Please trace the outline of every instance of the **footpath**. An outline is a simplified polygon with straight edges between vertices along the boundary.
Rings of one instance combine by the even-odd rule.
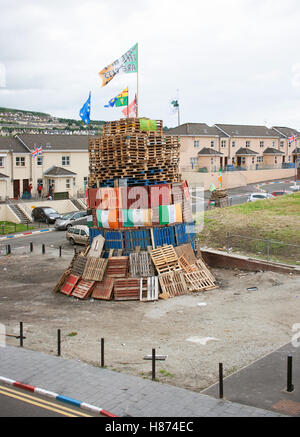
[[[81,402],[104,410],[118,417],[251,417],[281,417],[281,414],[225,400],[216,399],[207,395],[190,391],[129,375],[119,373],[84,363],[12,346],[0,347],[0,380],[3,384],[3,377],[45,390],[57,393],[62,397],[75,400],[80,406]]]

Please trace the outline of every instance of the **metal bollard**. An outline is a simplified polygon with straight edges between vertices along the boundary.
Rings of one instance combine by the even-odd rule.
[[[219,398],[222,399],[223,399],[223,363],[219,363]]]
[[[156,375],[155,374],[155,349],[152,349],[152,380],[155,380]]]
[[[42,254],[45,254],[45,244],[43,244],[42,247]]]
[[[20,337],[19,335],[20,341],[20,347],[23,347],[23,337],[24,339],[23,334],[23,322],[20,322]]]
[[[104,365],[104,338],[101,338],[101,366],[103,369]]]
[[[30,252],[33,252],[33,244],[31,241],[30,246]]]
[[[57,331],[57,356],[61,356],[61,331],[59,328]]]
[[[292,382],[292,362],[293,358],[292,356],[288,356],[287,367],[287,392],[293,392],[294,390],[294,386]]]
[[[10,255],[11,253],[11,246],[9,245],[7,245],[7,255]]]

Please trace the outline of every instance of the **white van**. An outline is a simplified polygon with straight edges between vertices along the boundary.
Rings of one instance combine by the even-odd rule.
[[[85,245],[89,240],[89,230],[88,226],[82,225],[76,225],[74,226],[69,228],[66,233],[66,237],[72,245],[76,244],[80,244]]]

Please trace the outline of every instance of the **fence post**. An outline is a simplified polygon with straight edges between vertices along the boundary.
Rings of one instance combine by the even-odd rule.
[[[269,261],[270,257],[270,241],[268,238],[267,243],[267,261]]]
[[[223,399],[223,363],[219,363],[219,398],[222,399]]]
[[[103,369],[104,365],[104,338],[101,338],[101,366]]]
[[[152,349],[152,380],[155,380],[155,369],[156,371],[155,366],[155,349]]]
[[[229,241],[230,235],[228,231],[226,234],[226,248],[228,254],[229,252]]]

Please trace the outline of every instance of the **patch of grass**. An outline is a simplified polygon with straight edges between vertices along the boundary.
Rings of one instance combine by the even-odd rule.
[[[162,369],[158,372],[164,376],[169,377],[174,377],[175,375],[170,373],[163,369]]]
[[[72,337],[78,335],[77,332],[72,332],[67,335],[67,336]]]
[[[16,224],[11,222],[5,221],[0,221],[0,234],[3,235],[11,234],[17,232],[21,232],[33,229],[35,227],[27,225],[23,224]]]

